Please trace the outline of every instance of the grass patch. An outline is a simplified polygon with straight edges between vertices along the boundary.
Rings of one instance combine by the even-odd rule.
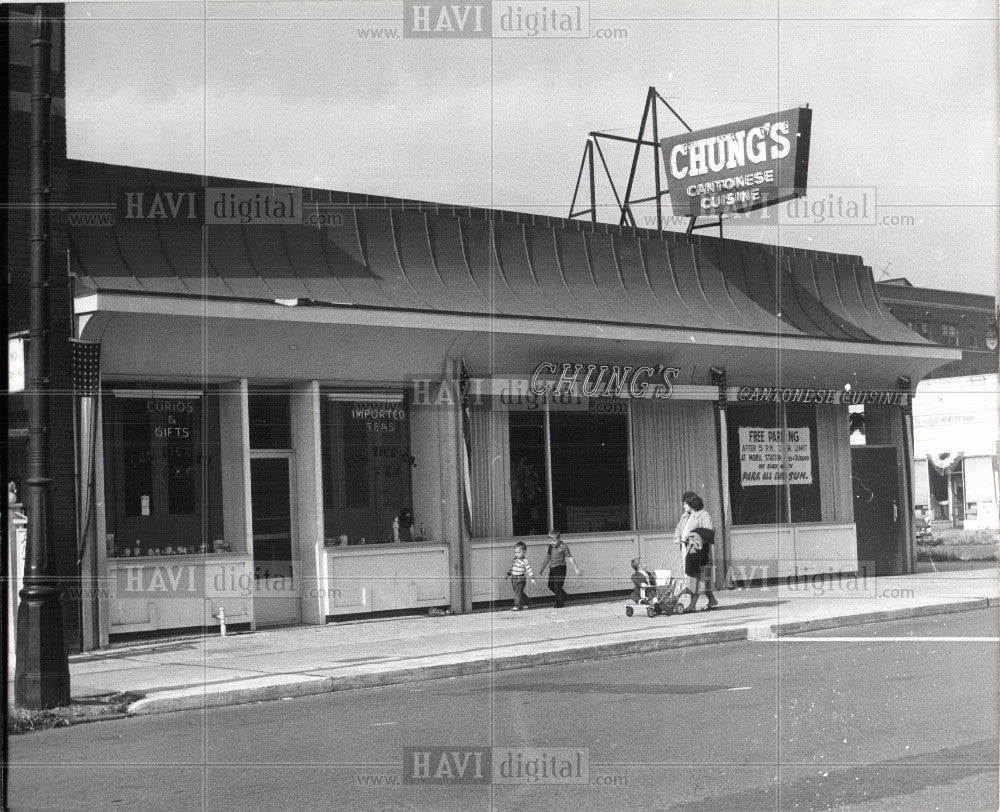
[[[1000,545],[1000,530],[988,530],[984,529],[968,530],[948,528],[944,530],[934,531],[933,538],[918,540],[918,545],[923,546],[956,545]]]
[[[974,551],[966,551],[951,549],[941,549],[933,547],[919,547],[917,551],[917,561],[949,562],[998,561],[998,549],[981,549]]]
[[[43,710],[32,710],[16,707],[8,708],[7,727],[7,735],[16,735],[104,719],[117,718],[124,714],[129,705],[143,696],[131,691],[106,695],[97,696],[74,702],[66,706]]]
[[[68,726],[72,723],[59,712],[63,709],[55,709],[39,711],[34,711],[21,708],[11,708],[8,713],[7,728],[8,735],[16,735],[56,727]]]

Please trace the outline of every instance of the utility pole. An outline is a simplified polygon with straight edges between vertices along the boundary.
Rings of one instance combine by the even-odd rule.
[[[50,277],[50,145],[52,24],[43,5],[37,5],[34,12],[31,67],[30,164],[30,284],[28,362],[28,456],[25,489],[28,530],[24,577],[17,617],[15,700],[19,707],[36,710],[68,704],[70,697],[68,658],[64,643],[62,606],[50,556],[52,521],[49,439],[49,370],[48,345],[50,329],[49,291]]]

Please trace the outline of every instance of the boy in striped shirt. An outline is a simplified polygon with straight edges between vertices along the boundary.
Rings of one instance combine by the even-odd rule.
[[[519,542],[515,545],[514,558],[505,578],[510,578],[514,594],[514,605],[511,611],[517,611],[528,608],[530,601],[524,592],[527,578],[530,578],[533,585],[535,584],[534,574],[530,565],[526,559],[526,546],[523,542]]]

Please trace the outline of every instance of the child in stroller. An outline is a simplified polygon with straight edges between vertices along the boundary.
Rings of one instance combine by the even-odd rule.
[[[662,613],[673,613],[680,614],[684,612],[684,606],[678,601],[683,593],[683,585],[680,579],[674,578],[669,570],[658,570],[654,573],[645,569],[641,557],[631,561],[633,571],[631,578],[634,588],[631,597],[634,604],[646,606],[646,613],[650,618]],[[625,609],[628,618],[634,615],[635,605],[628,604]]]
[[[637,604],[644,602],[646,590],[655,585],[655,575],[651,572],[645,569],[644,563],[641,558],[636,558],[631,561],[631,565],[633,570],[630,579],[634,587],[631,597],[632,601]]]

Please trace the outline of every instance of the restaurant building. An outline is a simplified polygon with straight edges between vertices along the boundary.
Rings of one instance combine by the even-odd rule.
[[[96,591],[101,644],[118,635],[227,624],[322,623],[342,617],[438,607],[460,612],[510,596],[502,578],[518,538],[537,567],[550,529],[564,532],[584,576],[567,584],[571,594],[625,589],[630,559],[641,554],[651,565],[676,566],[672,536],[684,490],[699,491],[717,524],[716,584],[833,573],[901,573],[913,569],[910,388],[957,353],[918,336],[886,312],[861,257],[512,212],[245,182],[70,160],[70,201],[114,216],[70,223],[68,262],[75,283],[76,335],[100,344],[100,396],[83,399],[79,456],[93,514],[93,573],[108,588]],[[848,406],[864,405],[867,445],[852,450]]]

